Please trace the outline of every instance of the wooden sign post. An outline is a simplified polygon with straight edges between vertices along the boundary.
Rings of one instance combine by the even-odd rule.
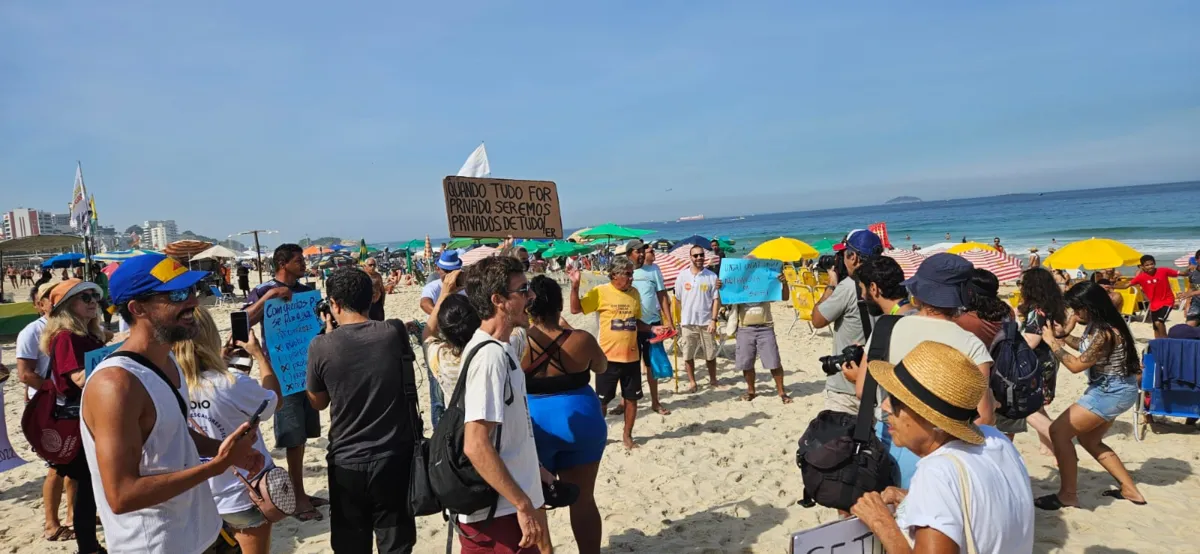
[[[551,181],[537,181],[447,176],[443,182],[450,237],[503,238],[508,237],[534,239],[563,238],[560,207],[556,184]]]

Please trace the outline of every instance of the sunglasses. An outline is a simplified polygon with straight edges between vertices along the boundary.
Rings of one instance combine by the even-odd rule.
[[[702,253],[700,254],[694,254],[690,256],[693,258],[704,258],[705,256],[706,255]]]
[[[172,291],[164,293],[153,293],[142,296],[138,299],[146,299],[157,296],[164,296],[172,303],[181,303],[196,296],[196,287],[188,287],[190,288]]]
[[[98,293],[85,292],[78,295],[81,300],[86,303],[99,302],[102,298],[102,294]]]
[[[527,283],[516,289],[509,290],[510,295],[511,294],[517,293],[522,294],[527,294],[530,292],[530,288],[529,283]]]

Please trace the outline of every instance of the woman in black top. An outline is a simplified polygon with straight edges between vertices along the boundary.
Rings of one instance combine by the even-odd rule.
[[[1043,392],[1045,399],[1045,405],[1049,405],[1055,397],[1056,383],[1059,361],[1043,338],[1043,331],[1050,324],[1064,325],[1066,320],[1063,294],[1053,274],[1042,268],[1033,268],[1023,273],[1020,290],[1021,303],[1018,309],[1023,321],[1021,330],[1027,343],[1036,353],[1043,372]],[[1041,445],[1041,452],[1046,455],[1053,455],[1053,449],[1049,434],[1051,421],[1044,407],[1037,412],[1029,416],[1026,420],[1037,432]]]

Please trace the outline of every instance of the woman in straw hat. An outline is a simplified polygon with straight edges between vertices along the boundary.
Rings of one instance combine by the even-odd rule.
[[[99,285],[77,279],[69,279],[55,286],[49,295],[50,311],[39,344],[40,349],[51,358],[50,371],[52,379],[42,387],[50,386],[55,389],[59,408],[55,413],[68,417],[78,418],[83,387],[86,379],[84,357],[87,352],[103,347],[111,337],[111,333],[102,330],[99,303],[103,296]],[[73,510],[76,543],[80,553],[102,552],[96,533],[97,508],[94,497],[91,475],[85,454],[81,451],[70,463],[54,466],[60,474],[77,482],[77,489]]]
[[[1052,348],[1064,367],[1072,373],[1088,372],[1089,384],[1083,396],[1060,415],[1050,426],[1050,435],[1060,473],[1061,482],[1058,493],[1039,497],[1035,503],[1039,509],[1052,510],[1078,506],[1077,475],[1078,458],[1072,439],[1076,439],[1119,483],[1120,488],[1104,491],[1102,495],[1143,505],[1147,503],[1118,456],[1102,439],[1117,417],[1134,406],[1138,398],[1139,378],[1141,370],[1133,338],[1122,317],[1100,285],[1085,281],[1072,286],[1065,295],[1066,305],[1074,311],[1065,328],[1056,325],[1043,331],[1043,339]],[[1081,337],[1074,337],[1069,334],[1077,321],[1087,325]],[[1065,349],[1067,345],[1081,353],[1076,356]]]
[[[989,426],[976,426],[977,408],[989,385],[973,361],[951,346],[926,340],[915,347],[896,365],[876,360],[869,363],[868,370],[888,396],[881,405],[889,417],[886,424],[894,442],[921,457],[908,491],[890,487],[882,493],[865,493],[851,510],[867,525],[888,553],[916,551],[1000,553],[1030,553],[1033,546],[1033,521],[1032,498],[1028,473],[1014,445],[1000,432]],[[887,506],[897,506],[894,517]]]

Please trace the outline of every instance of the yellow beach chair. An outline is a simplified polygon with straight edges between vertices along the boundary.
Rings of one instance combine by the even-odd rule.
[[[1019,290],[1013,292],[1008,299],[1009,305],[1016,309],[1019,307],[1022,299],[1020,291]]]
[[[795,286],[801,283],[800,278],[795,268],[794,268],[789,264],[784,264],[782,271],[789,286],[790,287]]]
[[[812,289],[807,287],[794,287],[790,289],[791,299],[791,303],[796,312],[796,316],[791,327],[789,327],[789,333],[797,321],[804,320],[809,322],[810,332],[810,336],[815,335],[816,330],[811,323],[813,311],[815,307],[815,298]]]

